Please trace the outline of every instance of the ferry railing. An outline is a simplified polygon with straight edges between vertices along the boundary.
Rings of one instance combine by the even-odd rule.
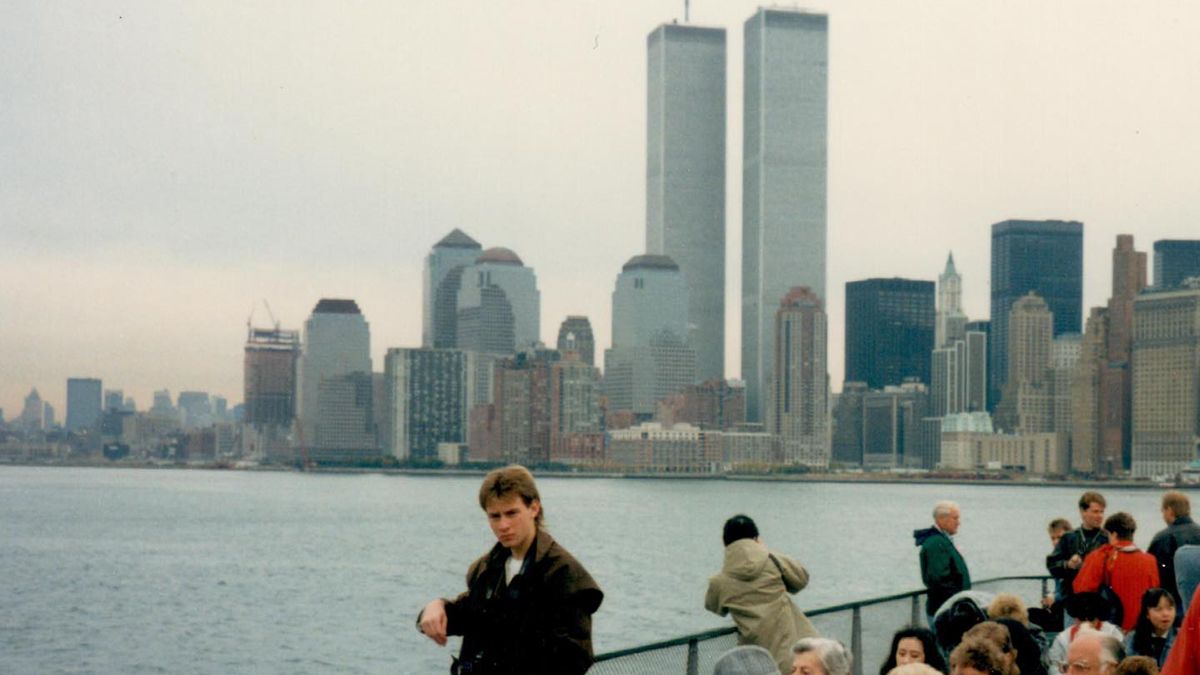
[[[877,672],[886,659],[893,633],[906,625],[925,625],[923,602],[926,591],[922,589],[804,611],[821,635],[839,639],[852,650],[854,675]],[[711,630],[598,655],[588,675],[674,675],[678,673],[689,675],[706,675],[712,672],[715,661],[724,652],[738,644],[734,625]],[[973,590],[1014,593],[1022,598],[1028,607],[1037,607],[1048,591],[1051,577],[1043,575],[996,577],[973,582]]]

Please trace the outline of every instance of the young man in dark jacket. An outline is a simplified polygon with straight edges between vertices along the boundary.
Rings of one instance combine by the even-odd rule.
[[[1175,552],[1182,546],[1200,544],[1200,525],[1196,524],[1190,516],[1190,502],[1187,496],[1177,491],[1169,491],[1162,496],[1161,511],[1167,528],[1159,532],[1153,538],[1147,551],[1157,559],[1161,587],[1169,591],[1175,599],[1177,607],[1182,607],[1182,600],[1177,586],[1174,563]]]
[[[958,530],[960,522],[960,510],[954,502],[939,502],[933,510],[934,526],[913,531],[915,543],[920,549],[919,557],[922,579],[928,591],[927,595],[926,616],[932,628],[934,615],[943,602],[958,592],[971,589],[970,575],[965,561],[955,546],[951,538]]]
[[[436,599],[427,604],[417,619],[418,629],[441,646],[446,644],[447,635],[463,635],[462,648],[450,671],[459,675],[489,675],[544,674],[583,675],[593,663],[591,616],[601,605],[603,593],[584,567],[542,528],[543,516],[537,488],[527,468],[513,465],[487,474],[478,497],[498,542],[491,551],[473,563],[467,574],[467,591],[453,600]]]
[[[1102,527],[1106,505],[1104,497],[1099,492],[1089,491],[1082,494],[1078,502],[1081,522],[1080,527],[1076,530],[1065,533],[1060,539],[1055,549],[1046,559],[1047,569],[1054,578],[1061,581],[1061,589],[1065,600],[1073,593],[1072,584],[1087,555],[1100,547],[1109,543],[1108,534]]]

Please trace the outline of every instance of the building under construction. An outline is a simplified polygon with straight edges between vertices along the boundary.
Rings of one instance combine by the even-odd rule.
[[[300,352],[299,330],[281,330],[278,325],[271,329],[249,327],[244,360],[244,420],[246,427],[244,449],[248,454],[271,460],[290,461],[292,457],[287,441],[287,436],[296,414],[296,367]]]

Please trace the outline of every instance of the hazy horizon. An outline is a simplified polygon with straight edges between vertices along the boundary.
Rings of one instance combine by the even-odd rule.
[[[12,420],[34,386],[64,420],[67,377],[97,377],[147,408],[156,389],[207,391],[240,403],[246,317],[268,326],[264,297],[284,328],[300,329],[320,297],[354,298],[371,325],[373,366],[380,371],[386,348],[420,346],[422,263],[432,245],[456,226],[484,245],[510,247],[536,272],[542,296],[541,335],[549,346],[568,313],[590,317],[599,356],[610,343],[611,292],[622,263],[645,250],[646,37],[657,25],[682,17],[683,2],[577,2],[296,4],[108,2],[87,3],[15,1],[0,8],[0,306],[0,409]],[[840,391],[843,366],[844,284],[872,276],[936,280],[951,249],[963,280],[963,307],[972,319],[988,318],[990,224],[1012,218],[1077,220],[1084,223],[1084,313],[1108,297],[1115,235],[1128,232],[1147,254],[1158,238],[1199,238],[1200,98],[1194,93],[1200,56],[1191,28],[1200,24],[1200,5],[1171,1],[1138,8],[1114,2],[852,2],[811,4],[829,15],[828,307],[831,381]],[[742,25],[760,2],[691,2],[692,23],[727,28],[726,377],[740,376]]]

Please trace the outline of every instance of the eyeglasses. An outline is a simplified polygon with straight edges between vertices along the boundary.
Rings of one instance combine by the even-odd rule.
[[[1111,662],[1103,662],[1099,664],[1093,664],[1087,661],[1076,661],[1074,662],[1066,663],[1059,665],[1059,672],[1063,674],[1074,673],[1090,673],[1095,672],[1106,673],[1114,664]]]

